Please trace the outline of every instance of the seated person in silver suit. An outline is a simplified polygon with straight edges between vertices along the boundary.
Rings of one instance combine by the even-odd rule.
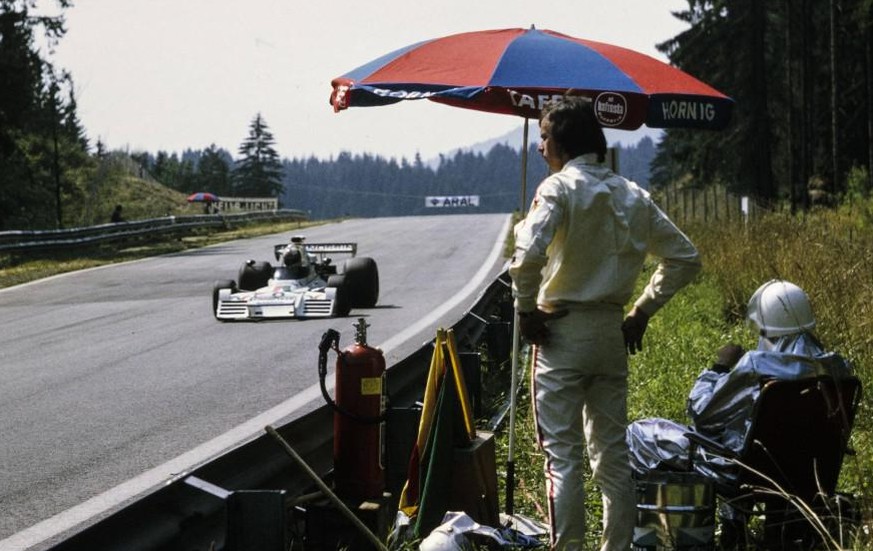
[[[761,379],[794,380],[828,375],[838,378],[852,376],[852,369],[849,363],[838,354],[826,351],[812,332],[816,324],[808,296],[800,287],[783,280],[772,280],[761,286],[749,300],[747,318],[760,335],[757,349],[745,352],[737,345],[728,345],[719,350],[717,363],[701,373],[691,390],[687,402],[687,413],[691,420],[691,426],[664,419],[643,419],[630,424],[627,433],[631,464],[636,475],[644,475],[652,470],[687,471],[691,468],[720,484],[730,485],[736,480],[737,468],[734,464],[699,447],[694,447],[694,457],[689,459],[689,441],[684,435],[691,428],[734,452],[742,451],[751,423],[751,414],[761,391]]]

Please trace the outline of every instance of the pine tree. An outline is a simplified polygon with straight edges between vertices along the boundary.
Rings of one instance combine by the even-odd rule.
[[[230,165],[225,158],[226,152],[218,149],[215,144],[211,144],[207,149],[203,151],[198,164],[198,179],[200,188],[215,193],[220,197],[223,195],[231,195],[232,189],[230,170]]]
[[[238,196],[247,197],[280,197],[284,188],[282,181],[282,165],[274,146],[274,138],[262,116],[259,112],[251,123],[248,136],[238,150],[240,157],[233,170],[234,193]]]
[[[710,133],[684,130],[669,130],[659,145],[652,182],[657,186],[684,181],[697,187],[719,182],[738,192],[766,200],[790,199],[793,207],[809,206],[808,185],[817,181],[837,197],[846,192],[847,174],[856,166],[873,173],[873,91],[870,35],[873,28],[873,0],[830,0],[826,2],[786,0],[688,0],[688,9],[674,14],[690,27],[658,47],[673,63],[735,99],[734,119],[726,131]]]
[[[31,13],[37,4],[34,0],[0,0],[0,229],[10,228],[19,229],[57,227],[63,226],[62,199],[76,192],[70,173],[87,162],[87,141],[77,117],[75,100],[72,94],[72,81],[68,74],[56,71],[51,64],[40,57],[39,49],[33,44],[38,29],[51,45],[55,44],[65,33],[63,16],[38,16]],[[62,9],[69,6],[69,0],[58,0],[57,5]]]

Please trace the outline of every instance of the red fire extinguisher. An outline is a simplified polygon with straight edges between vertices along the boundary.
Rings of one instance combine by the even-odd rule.
[[[333,449],[335,492],[341,497],[354,500],[363,500],[381,497],[385,487],[385,414],[387,402],[385,384],[385,361],[381,350],[368,346],[366,340],[366,321],[361,317],[356,327],[355,343],[344,350],[339,351],[339,333],[331,328],[323,335],[319,350],[319,375],[322,394],[334,410],[334,445]],[[336,400],[332,400],[326,388],[327,354],[328,349],[334,349],[338,355],[335,372],[335,390]]]

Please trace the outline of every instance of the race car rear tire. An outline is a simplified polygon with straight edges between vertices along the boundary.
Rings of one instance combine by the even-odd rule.
[[[343,273],[345,277],[352,307],[361,308],[373,308],[378,301],[379,293],[379,281],[377,263],[370,257],[357,257],[345,260]]]
[[[225,321],[218,318],[218,311],[219,293],[221,289],[231,289],[231,292],[236,292],[237,288],[236,283],[232,280],[216,280],[213,285],[212,304],[212,310],[215,317],[221,321]]]
[[[334,307],[334,315],[338,317],[344,317],[348,316],[351,310],[352,306],[349,300],[349,295],[345,275],[332,275],[328,277],[327,286],[335,288],[336,292]]]
[[[266,286],[273,273],[273,266],[268,262],[264,261],[258,262],[248,261],[241,266],[238,279],[239,283],[239,289],[247,291],[254,291]]]

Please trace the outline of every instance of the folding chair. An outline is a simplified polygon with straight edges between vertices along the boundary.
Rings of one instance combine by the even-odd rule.
[[[752,422],[741,453],[732,453],[715,442],[696,432],[686,434],[693,444],[711,452],[733,460],[738,467],[736,483],[729,487],[718,485],[716,490],[723,503],[734,509],[739,521],[722,525],[722,547],[744,547],[750,542],[749,523],[755,518],[763,518],[763,543],[767,548],[788,549],[810,548],[817,540],[815,529],[809,519],[809,510],[820,516],[833,500],[844,455],[851,452],[848,447],[850,433],[861,394],[860,381],[854,377],[840,379],[824,376],[799,380],[769,380],[762,382],[762,390],[753,411]]]

